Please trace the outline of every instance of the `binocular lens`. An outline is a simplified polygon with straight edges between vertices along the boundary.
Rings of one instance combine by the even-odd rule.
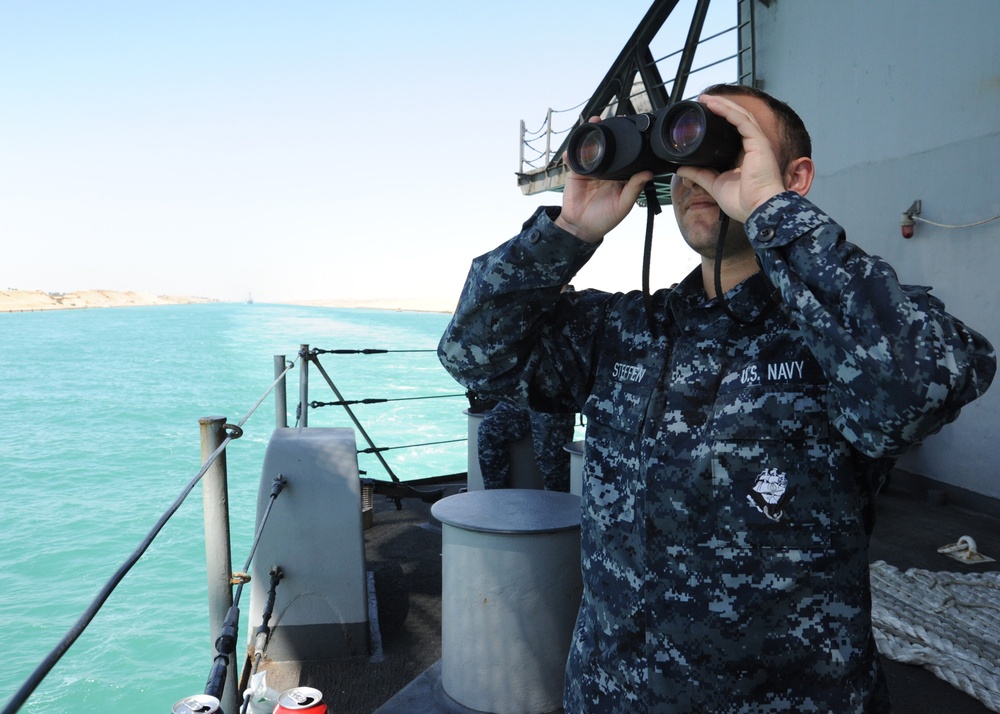
[[[679,113],[668,128],[668,133],[671,145],[679,155],[685,155],[697,148],[706,134],[706,126],[703,115],[695,107],[690,107]]]
[[[602,134],[596,127],[588,127],[589,131],[583,131],[574,151],[574,158],[582,172],[587,173],[595,171],[600,165],[606,150],[606,143]]]

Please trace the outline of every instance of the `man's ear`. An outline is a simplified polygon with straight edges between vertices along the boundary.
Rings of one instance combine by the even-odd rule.
[[[784,182],[787,190],[793,191],[802,196],[806,195],[810,189],[815,175],[815,167],[811,158],[807,157],[801,157],[790,162],[784,173]]]

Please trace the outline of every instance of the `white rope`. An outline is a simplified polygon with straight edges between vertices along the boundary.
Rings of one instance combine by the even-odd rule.
[[[882,561],[871,564],[872,614],[875,637],[879,651],[888,658],[905,663],[922,665],[946,682],[981,701],[991,711],[1000,712],[1000,585],[1000,572],[962,574],[911,569],[904,572]]]
[[[1000,219],[1000,215],[986,219],[970,223],[956,225],[939,223],[921,217],[917,215],[911,215],[912,220],[947,229],[959,229],[980,226],[991,222]]]

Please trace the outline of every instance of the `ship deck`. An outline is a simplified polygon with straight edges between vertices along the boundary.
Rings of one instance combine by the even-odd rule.
[[[377,711],[381,714],[467,711],[451,702],[443,702],[439,684],[439,662],[441,654],[441,525],[431,515],[430,506],[415,499],[404,499],[400,511],[393,502],[376,498],[373,526],[364,532],[368,569],[374,573],[381,647],[371,658],[290,666],[286,663],[268,672],[269,686],[279,690],[296,685],[313,686],[323,691],[332,711],[366,714]],[[973,572],[1000,570],[1000,562],[965,565],[938,553],[936,549],[966,535],[973,537],[985,555],[1000,558],[1000,524],[995,501],[984,502],[982,511],[942,501],[940,493],[925,494],[921,488],[896,477],[878,501],[878,519],[871,545],[871,561],[882,560],[901,569],[918,568],[934,571]],[[990,710],[977,700],[936,677],[924,668],[883,659],[895,710],[907,714],[987,714]],[[457,493],[458,485],[448,490]]]

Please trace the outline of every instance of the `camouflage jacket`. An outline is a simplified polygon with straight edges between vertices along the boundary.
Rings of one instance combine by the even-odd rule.
[[[867,549],[873,494],[893,457],[956,416],[960,407],[986,391],[996,368],[995,354],[985,339],[949,315],[926,288],[900,286],[890,266],[845,241],[843,230],[807,200],[786,192],[757,209],[745,226],[764,270],[727,293],[730,310],[749,319],[768,309],[767,317],[753,326],[736,323],[704,292],[699,268],[674,289],[654,292],[652,305],[658,336],[651,335],[641,293],[559,292],[595,250],[552,224],[558,209],[540,209],[514,239],[474,261],[457,310],[438,348],[442,362],[459,382],[478,392],[511,398],[540,410],[582,410],[588,419],[582,507],[583,598],[567,667],[566,712],[883,712],[889,709],[871,631]]]

